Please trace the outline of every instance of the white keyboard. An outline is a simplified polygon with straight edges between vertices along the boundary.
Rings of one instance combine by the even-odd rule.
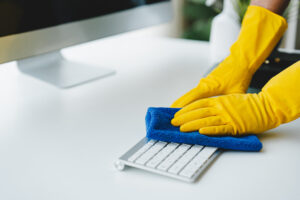
[[[201,173],[218,154],[220,152],[217,148],[213,147],[209,147],[198,145],[194,145],[174,143],[169,143],[160,141],[150,140],[144,138],[122,156],[118,160],[115,164],[115,167],[119,170],[123,170],[126,165],[129,166],[138,168],[174,178],[181,180],[190,182],[194,182]]]

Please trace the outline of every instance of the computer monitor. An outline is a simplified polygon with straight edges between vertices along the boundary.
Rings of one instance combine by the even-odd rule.
[[[0,0],[0,44],[1,48],[0,59],[0,63],[17,60],[18,67],[22,72],[55,85],[62,88],[71,87],[101,77],[112,74],[113,70],[106,68],[94,67],[70,61],[64,60],[60,53],[60,49],[74,45],[144,27],[170,21],[172,14],[171,2],[167,0],[61,0]]]

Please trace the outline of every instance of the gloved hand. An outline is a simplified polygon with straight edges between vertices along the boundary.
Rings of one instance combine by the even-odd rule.
[[[233,44],[230,50],[230,55],[216,68],[206,77],[201,79],[197,87],[188,92],[173,103],[171,107],[182,107],[198,99],[220,95],[238,93],[245,93],[250,83],[252,76],[255,72],[269,55],[282,36],[287,27],[286,19],[264,8],[256,6],[249,6],[244,18],[238,40]]]
[[[200,134],[211,135],[233,135],[235,136],[254,133],[257,134],[278,126],[283,123],[286,123],[300,117],[300,81],[300,61],[291,66],[274,77],[265,85],[259,94],[233,94],[199,100],[185,107],[176,113],[174,119],[170,122],[175,126],[180,126],[180,130],[184,132],[199,130]]]

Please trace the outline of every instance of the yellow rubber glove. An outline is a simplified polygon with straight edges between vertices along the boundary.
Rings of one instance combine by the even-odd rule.
[[[175,126],[180,126],[180,130],[184,132],[199,130],[200,134],[211,135],[233,135],[235,136],[254,133],[257,134],[276,127],[283,123],[286,123],[300,117],[300,61],[291,66],[274,77],[265,85],[259,94],[233,94],[199,100],[185,107],[176,113],[174,119],[170,122]]]
[[[244,18],[238,39],[232,46],[230,50],[230,55],[216,68],[206,77],[201,79],[197,87],[193,89],[174,102],[171,107],[182,107],[198,99],[220,95],[238,93],[245,93],[248,88],[252,77],[255,72],[269,55],[284,33],[287,27],[286,19],[264,8],[257,6],[249,6]]]

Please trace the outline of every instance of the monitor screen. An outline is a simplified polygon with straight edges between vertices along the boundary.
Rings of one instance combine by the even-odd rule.
[[[105,15],[115,12],[124,10],[144,5],[166,1],[167,0],[0,0],[0,37],[17,34],[58,25]]]

